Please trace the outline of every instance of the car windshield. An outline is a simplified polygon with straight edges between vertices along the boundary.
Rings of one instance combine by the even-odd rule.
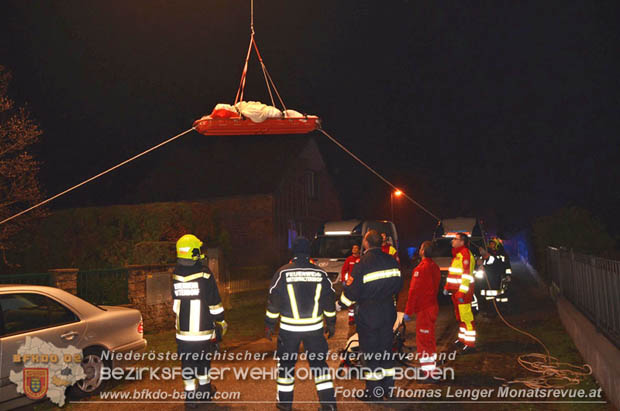
[[[311,256],[314,258],[345,258],[351,255],[351,250],[353,245],[361,245],[362,240],[362,236],[354,236],[348,235],[346,236],[323,236],[315,239],[312,244],[312,252]]]
[[[437,258],[444,257],[448,257],[452,258],[452,246],[451,244],[452,238],[440,238],[433,241],[434,242],[433,257]],[[471,245],[469,247],[475,257],[479,257],[480,253],[476,243],[472,241]]]

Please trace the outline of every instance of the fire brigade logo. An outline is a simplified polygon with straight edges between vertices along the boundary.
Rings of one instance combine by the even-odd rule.
[[[48,388],[48,380],[49,376],[48,373],[49,369],[45,368],[23,368],[23,387],[24,393],[29,399],[37,400],[42,398],[46,395]]]
[[[13,354],[13,363],[10,367],[9,380],[16,385],[17,394],[22,394],[33,400],[48,398],[53,403],[60,407],[64,406],[66,388],[87,377],[81,364],[83,359],[82,350],[72,346],[60,348],[37,337],[27,336],[24,343],[19,346],[17,353]]]

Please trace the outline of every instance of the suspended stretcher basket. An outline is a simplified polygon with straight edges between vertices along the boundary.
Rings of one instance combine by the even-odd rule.
[[[196,120],[193,125],[198,132],[204,135],[256,135],[279,134],[305,134],[314,131],[320,127],[320,119],[316,116],[311,115],[300,117],[274,118],[269,118],[261,122],[255,122],[248,118],[239,117],[235,118],[220,118],[209,115]]]
[[[253,11],[255,6],[251,0],[251,8],[250,41],[236,97],[232,105],[224,104],[218,104],[210,115],[204,116],[194,122],[193,127],[200,133],[204,135],[258,135],[281,134],[305,134],[321,128],[320,120],[317,116],[309,115],[304,115],[294,110],[288,110],[262,58],[255,39]],[[252,50],[255,50],[258,59],[263,72],[267,90],[271,101],[271,106],[252,101],[244,101],[244,94],[248,65]],[[274,93],[280,104],[282,110],[275,107]]]

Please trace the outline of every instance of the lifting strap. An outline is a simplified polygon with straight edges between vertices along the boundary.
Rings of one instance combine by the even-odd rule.
[[[254,20],[254,0],[251,0],[251,11],[250,28],[251,34],[248,49],[243,68],[238,90],[234,101],[234,105],[243,100],[249,60],[253,49],[255,50],[257,57],[261,66],[267,89],[271,101],[271,105],[276,107],[272,91],[272,87],[281,105],[284,112],[287,110],[282,98],[278,91],[274,81],[269,73],[260,53],[255,39]]]

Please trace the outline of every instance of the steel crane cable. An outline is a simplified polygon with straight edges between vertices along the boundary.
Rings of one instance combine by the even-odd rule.
[[[254,20],[254,0],[251,0],[250,27],[250,40],[243,68],[238,90],[233,105],[243,101],[249,61],[252,49],[256,50],[255,51],[261,67],[267,90],[269,94],[272,106],[275,106],[275,102],[272,91],[275,93],[281,105],[284,112],[286,112],[286,106],[276,86],[274,81],[269,72],[260,53],[255,37]]]
[[[196,129],[193,127],[188,129],[136,155],[85,180],[61,192],[38,203],[1,221],[0,220],[0,225],[4,224],[22,215],[27,213],[52,201],[72,191],[117,169],[161,147],[189,133]]]
[[[348,149],[341,143],[336,139],[321,128],[316,129],[323,134],[349,155],[371,172],[388,185],[395,190],[399,190],[398,187],[388,180],[369,165]],[[440,218],[438,217],[421,204],[415,200],[406,193],[401,191],[403,196],[404,196],[415,205],[432,217],[436,220],[440,222]]]

